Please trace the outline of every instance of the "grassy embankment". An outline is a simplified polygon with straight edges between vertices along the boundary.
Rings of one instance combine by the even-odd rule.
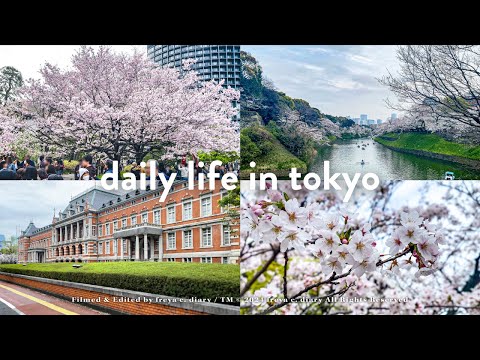
[[[388,133],[373,139],[381,144],[395,148],[409,150],[417,150],[450,156],[456,156],[476,160],[480,160],[480,146],[474,146],[448,141],[439,136],[434,134],[416,133],[404,133],[400,134],[392,133]]]
[[[297,168],[299,172],[306,172],[307,168],[307,164],[289,151],[280,141],[277,137],[273,134],[264,125],[255,125],[242,130],[241,135],[241,150],[243,173],[246,175],[251,171],[258,173],[263,172],[274,172],[281,176],[288,175],[291,168]],[[256,167],[252,169],[248,166],[252,160],[256,163]]]
[[[79,269],[73,268],[71,263],[48,263],[23,265],[19,264],[0,264],[0,271],[5,272],[68,281],[131,290],[150,293],[184,298],[195,297],[204,298],[227,297],[238,297],[239,291],[239,276],[240,272],[239,265],[224,264],[180,263],[174,262],[109,262],[105,263],[83,263]]]

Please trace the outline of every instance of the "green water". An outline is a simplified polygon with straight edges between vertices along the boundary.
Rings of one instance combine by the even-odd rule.
[[[456,179],[480,179],[480,171],[472,169],[466,166],[456,163],[408,154],[397,152],[389,149],[384,146],[369,139],[354,139],[352,140],[339,140],[331,146],[326,146],[321,148],[316,158],[309,171],[323,174],[324,161],[330,161],[330,173],[348,173],[352,178],[354,173],[366,173],[371,172],[377,174],[381,180],[443,180],[446,171],[451,171],[455,173]],[[364,143],[365,150],[361,150]],[[362,159],[365,163],[361,164]]]

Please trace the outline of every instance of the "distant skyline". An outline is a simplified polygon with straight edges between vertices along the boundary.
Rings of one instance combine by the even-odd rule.
[[[379,83],[377,79],[387,74],[387,70],[393,73],[397,72],[399,67],[396,57],[396,46],[330,45],[315,45],[309,46],[301,45],[246,45],[241,48],[252,54],[260,63],[263,69],[263,74],[272,80],[278,89],[291,97],[304,99],[324,113],[339,116],[350,116],[354,118],[359,118],[361,114],[367,114],[369,119],[388,119],[393,111],[386,106],[385,98],[395,99],[394,95],[384,86]]]
[[[6,214],[0,217],[0,234],[4,234],[7,239],[12,235],[20,235],[20,230],[25,230],[32,219],[36,227],[42,227],[51,224],[54,213],[53,212],[54,208],[56,214],[67,207],[71,197],[75,196],[91,187],[95,185],[93,181],[3,181],[0,186],[2,198],[0,205],[0,214]]]
[[[31,78],[37,79],[40,78],[39,70],[47,61],[62,68],[68,67],[71,63],[71,59],[77,50],[79,50],[81,45],[0,45],[0,68],[4,66],[13,66],[22,73],[24,80]],[[110,47],[117,52],[133,53],[134,49],[142,51],[146,54],[147,45],[114,45]],[[89,45],[95,48],[100,47],[97,45]]]

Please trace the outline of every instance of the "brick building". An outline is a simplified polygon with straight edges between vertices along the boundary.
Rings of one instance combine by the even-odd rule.
[[[37,262],[79,262],[112,261],[167,261],[217,263],[237,263],[239,255],[238,219],[230,219],[224,209],[219,206],[218,202],[226,192],[220,185],[213,190],[188,189],[186,181],[176,181],[164,203],[160,203],[159,199],[163,189],[127,192],[107,191],[96,186],[72,198],[66,209],[53,218],[52,224],[37,229],[32,221],[19,238],[18,263]]]

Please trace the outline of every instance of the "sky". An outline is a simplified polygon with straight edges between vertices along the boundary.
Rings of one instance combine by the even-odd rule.
[[[21,72],[24,79],[34,78],[38,79],[40,76],[38,71],[44,63],[49,62],[62,68],[68,67],[70,63],[71,58],[80,47],[80,45],[0,45],[0,68],[4,66],[13,66]],[[140,45],[136,46],[128,45],[117,45],[111,46],[115,51],[120,52],[133,53],[135,48],[146,53],[146,45]],[[99,46],[92,45],[95,48]]]
[[[394,95],[385,87],[378,82],[377,78],[387,74],[387,70],[393,73],[397,72],[399,67],[396,57],[396,46],[386,46],[334,45],[324,46],[314,45],[310,46],[262,45],[242,46],[243,50],[249,52],[259,61],[265,75],[272,80],[278,89],[291,97],[304,99],[324,113],[339,116],[350,116],[357,119],[362,114],[367,114],[370,119],[386,119],[393,113],[385,104],[385,98],[395,100]]]
[[[0,205],[0,234],[4,234],[7,239],[12,235],[19,235],[21,230],[25,230],[32,219],[36,227],[42,227],[51,224],[54,212],[58,215],[58,211],[63,210],[68,204],[71,198],[91,187],[94,186],[94,182],[80,181],[2,181],[0,184],[0,191],[2,198]]]

